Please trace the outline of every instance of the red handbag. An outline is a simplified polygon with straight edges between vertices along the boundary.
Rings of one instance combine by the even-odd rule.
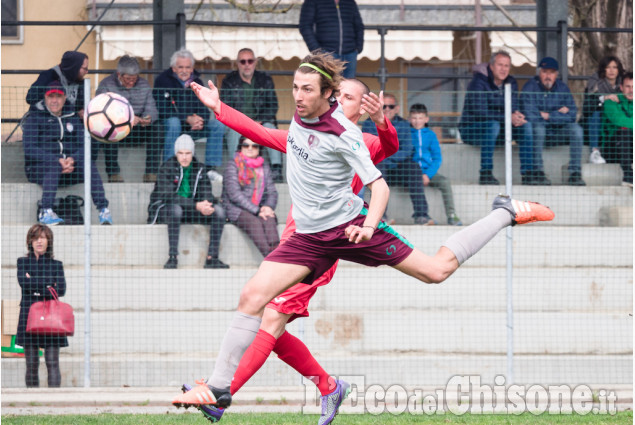
[[[56,290],[51,287],[47,287],[53,296],[53,300],[47,300],[33,303],[29,311],[27,322],[26,332],[33,334],[47,336],[73,336],[74,332],[74,315],[72,307],[68,304],[60,301]]]

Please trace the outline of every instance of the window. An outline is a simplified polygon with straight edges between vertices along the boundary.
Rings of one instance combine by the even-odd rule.
[[[1,8],[2,20],[7,21],[19,21],[23,20],[23,0],[1,0]],[[4,25],[0,27],[2,44],[23,44],[23,26],[12,26]]]

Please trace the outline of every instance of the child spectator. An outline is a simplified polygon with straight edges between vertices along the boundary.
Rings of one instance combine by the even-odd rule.
[[[428,128],[428,124],[429,118],[426,106],[422,104],[413,104],[410,109],[409,121],[412,127],[412,142],[415,150],[413,160],[420,165],[422,172],[422,177],[424,186],[437,188],[441,191],[449,225],[461,226],[462,222],[456,214],[450,180],[444,176],[438,173],[438,171],[442,163],[442,156],[439,142],[435,133]]]

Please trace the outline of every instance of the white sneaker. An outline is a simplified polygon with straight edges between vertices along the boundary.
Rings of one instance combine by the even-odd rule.
[[[207,173],[207,175],[211,183],[212,182],[218,181],[220,183],[224,182],[223,181],[223,177],[221,174],[214,170],[209,170]]]
[[[602,157],[600,151],[597,149],[593,149],[590,155],[589,159],[590,163],[595,164],[605,164],[606,160]]]

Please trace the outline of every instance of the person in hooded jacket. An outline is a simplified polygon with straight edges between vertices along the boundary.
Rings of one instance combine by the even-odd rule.
[[[83,80],[88,72],[88,57],[85,53],[74,51],[67,51],[63,55],[60,63],[52,68],[42,72],[31,86],[26,95],[26,102],[30,105],[30,111],[34,110],[38,102],[42,101],[47,87],[52,81],[59,81],[64,88],[66,95],[66,101],[71,107],[73,112],[81,112],[77,115],[83,115],[84,103],[84,97]]]
[[[180,226],[181,222],[206,224],[210,224],[210,237],[204,269],[225,269],[230,267],[219,259],[219,246],[225,221],[225,212],[223,207],[213,196],[211,183],[205,172],[205,168],[194,156],[194,142],[190,135],[184,134],[176,139],[173,150],[174,155],[161,165],[148,208],[148,224],[167,223],[169,247],[169,258],[163,268],[168,269],[176,269],[178,265],[178,249]]]

